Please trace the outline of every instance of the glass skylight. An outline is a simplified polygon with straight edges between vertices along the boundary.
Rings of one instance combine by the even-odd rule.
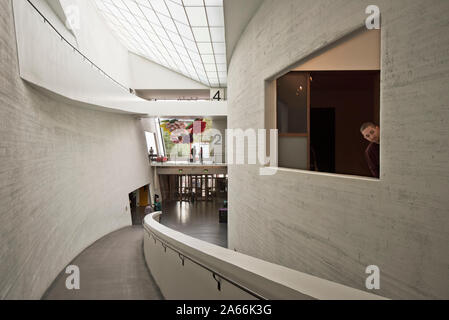
[[[223,6],[223,0],[95,0],[96,6],[104,17],[111,28],[130,51],[143,56],[157,63],[211,87],[226,87],[227,79],[226,51]]]

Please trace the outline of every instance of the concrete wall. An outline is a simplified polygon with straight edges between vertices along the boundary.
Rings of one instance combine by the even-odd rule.
[[[155,194],[161,195],[161,191],[159,177],[158,177],[156,168],[152,167],[150,167],[150,195],[151,203],[153,203]],[[154,133],[158,132],[155,124],[155,119],[153,118],[143,118],[140,120],[142,125],[143,130],[149,132]],[[156,144],[159,145],[157,138],[157,133],[156,136]]]
[[[447,83],[449,79],[449,65],[447,52],[449,48],[448,1],[384,0],[377,2],[382,12],[381,137],[381,181],[369,179],[282,169],[273,176],[259,176],[258,167],[230,165],[229,170],[229,248],[311,274],[357,288],[364,289],[366,266],[373,264],[379,266],[381,273],[381,289],[375,293],[392,298],[449,298],[449,164],[449,116]],[[347,0],[266,0],[251,21],[235,49],[229,68],[228,86],[229,110],[228,123],[230,128],[264,128],[264,98],[265,82],[320,49],[364,25],[366,7],[371,1]]]
[[[214,139],[215,144],[214,145],[214,158],[216,163],[226,163],[226,134],[227,124],[227,120],[226,118],[224,119],[213,119],[213,129],[217,130],[219,131],[221,135],[221,139]]]
[[[128,199],[128,193],[148,183],[150,179],[144,135],[139,121],[130,116],[89,110],[48,96],[26,84],[19,76],[11,1],[0,1],[0,244],[0,298],[14,299],[27,298],[35,299],[39,298],[66,264],[91,243],[109,232],[131,224]]]
[[[60,0],[63,9],[71,13],[70,8],[78,8],[80,15],[80,23],[79,28],[73,31],[77,39],[80,51],[84,53],[90,59],[113,78],[127,87],[129,87],[130,79],[128,57],[128,50],[119,40],[109,27],[97,9],[94,1],[88,0]]]
[[[46,18],[63,36],[66,40],[70,42],[73,46],[78,47],[77,41],[75,36],[71,30],[69,30],[65,24],[66,20],[65,14],[58,0],[32,0],[33,5],[43,14]]]
[[[127,89],[120,86],[108,78],[86,61],[68,45],[62,41],[55,31],[49,27],[27,1],[14,1],[15,23],[18,47],[18,53],[20,69],[20,77],[38,86],[73,100],[78,101],[96,106],[100,109],[142,114],[161,115],[169,114],[174,115],[227,115],[227,101],[218,102],[212,101],[147,101],[129,93]],[[91,51],[82,49],[80,50],[90,58]],[[128,53],[126,53],[126,64],[128,67]],[[154,75],[148,74],[149,78]],[[116,81],[121,79],[117,76]],[[103,70],[109,72],[107,68]],[[111,71],[110,76],[114,75]]]
[[[209,88],[202,84],[164,67],[138,55],[130,52],[129,55],[130,77],[130,87],[134,89],[204,89],[208,90]]]
[[[379,70],[381,62],[380,53],[381,31],[374,29],[372,30],[364,29],[363,32],[359,32],[351,35],[345,40],[319,55],[306,61],[297,67],[294,68],[294,71],[328,71],[342,70],[346,71],[351,70]]]

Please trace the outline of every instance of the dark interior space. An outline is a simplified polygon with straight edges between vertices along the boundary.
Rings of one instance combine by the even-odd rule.
[[[327,71],[325,72],[311,72],[310,101],[311,145],[315,150],[319,171],[326,172],[364,176],[371,176],[365,157],[365,150],[369,144],[360,133],[360,126],[365,122],[373,122],[379,125],[379,91],[380,71]],[[331,137],[327,140],[324,135],[330,135],[333,130],[325,127],[335,125],[335,144],[330,143]],[[334,125],[331,119],[330,110],[334,110]],[[334,151],[334,157],[326,158]],[[334,160],[334,171],[330,164]]]
[[[142,225],[143,220],[145,216],[145,208],[149,205],[151,205],[149,197],[150,197],[150,185],[146,185],[134,191],[129,194],[129,201],[130,205],[129,205],[131,216],[132,221],[132,225],[139,226],[137,225]]]
[[[160,175],[159,179],[161,187],[161,191],[164,202],[175,201],[195,202],[196,201],[213,201],[216,199],[227,199],[227,175],[221,174],[198,174],[196,175]]]
[[[324,172],[335,173],[335,108],[313,108],[311,111],[310,127],[311,125],[310,146],[310,170]]]
[[[277,84],[277,126],[280,135],[297,134],[305,134],[308,130],[307,116],[308,96],[307,92],[308,88],[308,73],[304,72],[291,72],[278,79]]]
[[[135,225],[137,224],[137,191],[134,191],[129,194],[130,212],[131,212],[132,224]]]
[[[279,166],[288,168],[372,177],[365,155],[365,151],[369,143],[360,133],[360,128],[363,123],[368,122],[379,124],[380,78],[380,71],[292,71],[277,79],[277,111],[276,120],[279,133]]]

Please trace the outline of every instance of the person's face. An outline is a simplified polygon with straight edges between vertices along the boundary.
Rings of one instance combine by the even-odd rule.
[[[372,127],[372,126],[364,129],[362,132],[363,137],[367,140],[371,142],[373,142],[379,144],[380,138],[380,128],[376,126],[377,127]]]

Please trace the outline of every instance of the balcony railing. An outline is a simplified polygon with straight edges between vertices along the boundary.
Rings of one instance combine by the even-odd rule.
[[[162,212],[156,212],[146,217],[144,221],[144,251],[147,264],[154,278],[166,299],[193,300],[238,300],[243,299],[248,300],[267,299],[271,300],[284,299],[319,299],[332,300],[337,299],[360,300],[376,300],[385,298],[313,276],[227,249],[193,238],[164,226],[158,222]]]

